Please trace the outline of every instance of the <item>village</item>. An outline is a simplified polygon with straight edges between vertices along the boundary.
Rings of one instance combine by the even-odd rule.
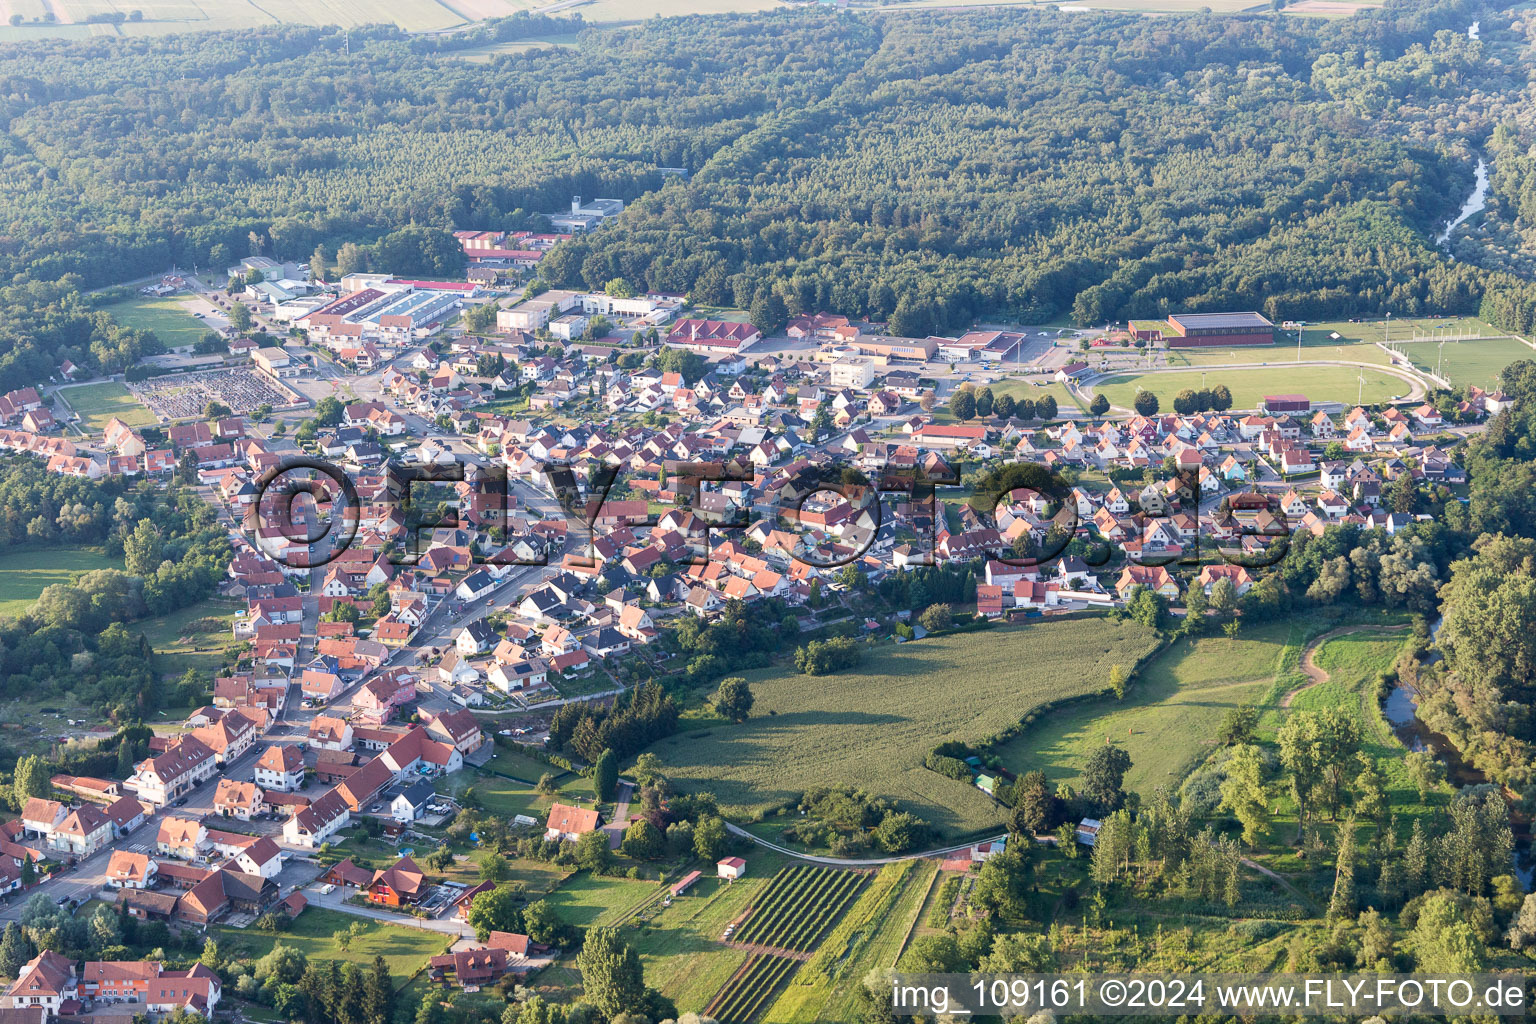
[[[552,712],[571,702],[606,701],[677,665],[676,622],[764,602],[804,611],[817,625],[851,617],[870,638],[916,622],[911,609],[852,612],[854,587],[921,565],[969,566],[976,617],[1006,621],[1123,607],[1143,588],[1178,606],[1195,587],[1217,601],[1246,594],[1278,537],[1350,523],[1391,535],[1416,517],[1393,499],[1403,481],[1452,502],[1466,478],[1455,448],[1506,400],[1474,386],[1450,400],[1349,407],[1279,392],[1250,409],[1140,412],[1094,401],[1093,382],[1110,367],[1177,344],[1274,344],[1274,326],[1256,314],[1234,315],[1251,337],[1182,338],[1167,326],[1098,330],[979,329],[955,338],[898,338],[831,312],[793,316],[771,338],[746,321],[692,315],[685,296],[547,290],[520,298],[500,283],[508,268],[528,270],[558,237],[459,232],[471,269],[465,283],[351,274],[329,287],[298,267],[255,256],[230,271],[230,294],[210,299],[249,327],[225,329],[226,350],[128,386],[155,421],[137,428],[112,415],[99,433],[84,433],[68,402],[72,382],[0,396],[0,446],[63,475],[180,478],[218,509],[236,550],[223,591],[243,604],[230,626],[239,661],[179,730],[159,732],[129,778],[54,777],[55,799],[35,799],[0,831],[0,892],[39,886],[62,902],[109,901],[135,918],[200,929],[323,908],[441,932],[450,948],[431,959],[432,978],[471,989],[546,966],[560,952],[523,934],[498,931],[477,942],[469,908],[493,883],[446,879],[407,852],[436,846],[461,807],[459,780],[511,749],[530,762],[540,754]],[[42,953],[5,993],[5,1005],[57,1012],[118,1002],[210,1013],[221,995],[216,976],[166,973],[156,963],[63,965]],[[616,851],[634,814],[589,794],[508,823],[525,835],[574,844],[593,832]],[[1049,469],[1062,492],[1013,491],[990,507],[977,481],[1014,463]],[[352,836],[381,836],[402,852],[390,866],[368,869],[328,853]],[[722,880],[740,876],[748,860],[730,855],[715,866]],[[297,456],[325,459],[334,473],[290,467]],[[273,483],[303,481],[306,501]],[[955,848],[984,861],[988,842]]]

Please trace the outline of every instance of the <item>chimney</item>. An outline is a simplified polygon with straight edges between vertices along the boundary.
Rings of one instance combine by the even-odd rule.
[[[571,212],[573,215],[578,213],[581,205],[581,197],[578,195],[573,197],[571,205]]]

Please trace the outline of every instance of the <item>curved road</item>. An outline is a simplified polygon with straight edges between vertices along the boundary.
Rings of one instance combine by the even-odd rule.
[[[908,854],[878,858],[843,858],[819,856],[799,853],[761,838],[727,821],[726,828],[731,834],[748,839],[760,846],[788,856],[814,863],[836,866],[856,867],[861,866],[876,866],[910,860],[939,856],[966,850],[977,844],[1002,839],[1003,835],[977,839],[971,842],[949,847]]]

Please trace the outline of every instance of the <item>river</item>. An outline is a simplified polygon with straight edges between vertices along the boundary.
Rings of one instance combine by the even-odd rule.
[[[1486,197],[1489,187],[1489,179],[1485,159],[1479,158],[1475,170],[1475,188],[1464,204],[1458,216],[1449,222],[1446,227],[1436,240],[1438,244],[1443,245],[1447,243],[1453,231],[1460,225],[1471,217],[1484,209],[1486,205]]]

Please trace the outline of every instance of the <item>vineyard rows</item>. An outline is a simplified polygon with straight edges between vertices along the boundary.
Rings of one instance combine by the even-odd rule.
[[[755,944],[802,952],[809,951],[847,906],[868,878],[864,873],[819,867],[795,866],[780,870],[733,938],[736,943]]]
[[[782,982],[786,980],[797,963],[792,959],[759,953],[750,958],[725,985],[706,1008],[705,1015],[725,1024],[749,1024],[766,1006]]]

